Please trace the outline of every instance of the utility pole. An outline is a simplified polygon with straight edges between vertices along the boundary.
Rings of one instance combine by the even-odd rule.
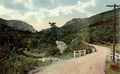
[[[116,39],[115,35],[116,31],[116,8],[119,7],[120,7],[120,5],[113,4],[115,5],[107,5],[107,7],[114,7],[114,14],[113,27],[113,62],[115,65],[115,49]]]

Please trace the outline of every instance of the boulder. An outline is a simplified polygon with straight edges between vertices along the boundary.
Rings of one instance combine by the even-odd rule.
[[[62,41],[56,41],[57,47],[60,51],[60,53],[62,53],[66,50],[64,49],[67,49],[68,46]]]

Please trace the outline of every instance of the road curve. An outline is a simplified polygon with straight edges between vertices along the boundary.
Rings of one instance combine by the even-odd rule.
[[[80,57],[78,58],[74,58],[69,60],[61,61],[51,65],[44,68],[40,72],[34,73],[37,74],[105,74],[104,70],[105,68],[105,63],[106,57],[109,51],[110,50],[106,47],[99,46],[95,45],[93,45],[97,50],[97,52],[92,53],[85,56]]]

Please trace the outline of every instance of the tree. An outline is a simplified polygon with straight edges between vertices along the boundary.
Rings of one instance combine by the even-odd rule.
[[[49,33],[47,35],[46,33],[47,41],[48,42],[52,44],[55,44],[55,42],[58,38],[58,33],[57,35],[58,31],[58,27],[57,27],[55,22],[50,23],[52,22],[49,22],[49,23],[51,27],[51,29]]]
[[[49,23],[52,29],[53,28],[58,26],[54,25],[57,23],[53,22],[51,23],[50,21]]]

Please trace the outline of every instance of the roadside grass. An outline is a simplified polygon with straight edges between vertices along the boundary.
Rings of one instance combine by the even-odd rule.
[[[117,53],[120,53],[120,43],[119,43],[117,44],[116,45],[116,49],[115,49]],[[111,50],[112,52],[113,47],[112,43],[111,45],[106,46],[109,47]]]
[[[120,44],[117,44],[116,47],[116,52],[119,53],[120,53]]]
[[[23,55],[30,57],[37,58],[41,58],[45,56],[38,54],[40,53],[34,53],[27,51],[22,53],[25,54]]]
[[[44,62],[42,61],[37,60],[37,58],[29,57],[25,56],[21,54],[21,55],[14,52],[9,52],[8,56],[7,54],[6,57],[1,59],[0,62],[0,71],[1,69],[0,74],[26,74],[31,70],[36,69],[36,67],[44,66],[48,65],[52,63],[52,60],[48,60]]]
[[[106,62],[105,73],[106,74],[120,74],[120,69],[119,67],[119,70],[112,70],[110,67],[110,66],[112,63],[113,62],[108,62],[110,61]],[[118,66],[120,67],[120,62],[117,62]]]
[[[59,55],[54,56],[63,60],[65,60],[73,58],[73,52],[68,52],[70,53],[63,53]]]
[[[14,51],[12,51],[6,52],[9,54],[5,54],[7,55],[3,58],[0,58],[0,74],[26,74],[30,71],[35,69],[39,67],[42,67],[50,65],[56,61],[57,60],[47,60],[43,62],[43,61],[37,59],[45,58],[46,57],[50,57],[57,58],[61,60],[65,60],[73,58],[73,50],[72,50],[69,48],[64,51],[64,53],[60,53],[60,55],[58,51],[57,53],[55,48],[53,52],[52,50],[51,53],[55,53],[55,56],[54,54],[50,54],[48,51],[53,49],[48,48],[50,49],[45,51],[43,50],[46,48],[40,48],[42,49],[36,49],[24,50],[24,51],[19,53]],[[80,50],[86,49],[87,51],[91,51],[91,48],[93,48],[87,45],[85,45],[81,47],[78,47],[79,51]],[[42,54],[44,53],[44,55],[40,55]]]
[[[119,67],[119,70],[112,70],[110,67],[110,65],[113,63],[111,61],[107,61],[106,64],[105,68],[106,74],[120,74],[120,61],[116,63]],[[116,44],[116,52],[119,53],[120,53],[120,44]],[[109,46],[110,49],[112,49],[112,46]]]

